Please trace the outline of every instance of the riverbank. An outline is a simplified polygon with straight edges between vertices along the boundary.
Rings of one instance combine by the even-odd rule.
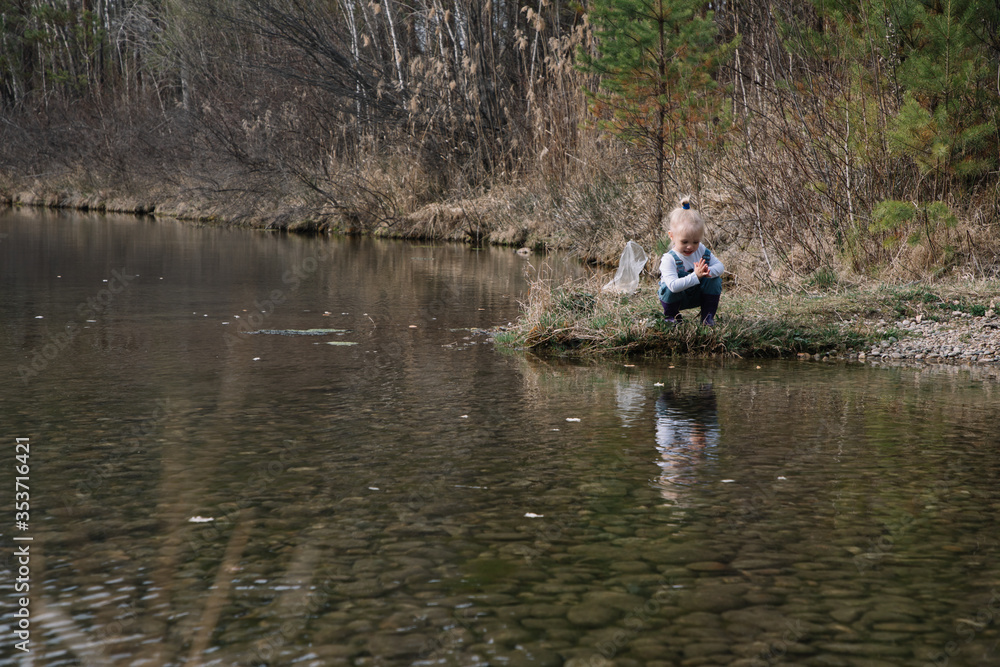
[[[710,328],[696,324],[697,311],[689,311],[681,324],[665,323],[653,283],[644,283],[636,294],[625,296],[601,291],[598,277],[586,281],[556,286],[537,280],[518,320],[494,331],[495,342],[503,349],[525,349],[565,355],[687,355],[741,358],[795,357],[822,360],[915,360],[930,363],[1000,363],[1000,285],[994,282],[959,285],[912,284],[903,286],[875,284],[830,290],[742,290],[724,294],[716,326]]]
[[[605,278],[558,286],[537,279],[517,321],[494,331],[495,340],[502,349],[524,349],[566,355],[686,355],[740,358],[799,358],[901,361],[912,360],[923,363],[1000,363],[1000,283],[989,281],[950,283],[919,282],[900,286],[872,281],[843,288],[831,273],[831,289],[811,289],[822,282],[808,279],[787,281],[784,289],[752,287],[756,281],[730,281],[715,328],[696,326],[694,310],[679,327],[665,324],[653,282],[646,282],[634,296],[613,295],[600,290]],[[196,223],[304,233],[334,233],[528,247],[540,250],[568,250],[571,245],[553,226],[496,214],[501,205],[484,200],[453,204],[431,204],[400,220],[371,227],[354,226],[333,211],[285,205],[266,214],[250,215],[220,204],[188,203],[167,199],[161,203],[122,196],[84,195],[53,190],[41,194],[32,191],[0,196],[0,204],[163,216]],[[590,256],[580,260],[606,264],[606,258]]]
[[[0,206],[34,207],[166,217],[201,224],[312,234],[336,233],[348,235],[361,234],[385,238],[463,242],[478,245],[526,247],[536,251],[571,250],[586,262],[607,263],[615,260],[624,235],[616,235],[612,242],[589,248],[582,252],[574,246],[574,239],[558,228],[558,222],[541,216],[527,216],[507,198],[491,196],[422,205],[412,212],[379,218],[362,219],[318,201],[303,197],[287,197],[262,206],[260,202],[250,202],[234,194],[206,198],[179,195],[167,190],[152,188],[143,196],[103,191],[86,193],[76,188],[63,189],[40,187],[29,189],[4,189],[0,183]]]

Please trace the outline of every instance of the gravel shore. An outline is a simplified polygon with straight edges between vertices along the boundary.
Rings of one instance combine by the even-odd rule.
[[[859,354],[859,358],[900,360],[909,359],[934,362],[975,363],[990,364],[1000,362],[1000,317],[991,310],[978,317],[959,311],[954,311],[936,321],[918,316],[896,322],[879,321],[876,326],[901,331],[900,337],[892,336]]]

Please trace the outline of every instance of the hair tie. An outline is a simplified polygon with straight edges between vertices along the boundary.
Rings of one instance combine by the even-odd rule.
[[[682,203],[682,207],[685,211],[686,210],[690,209],[690,203],[686,201]]]

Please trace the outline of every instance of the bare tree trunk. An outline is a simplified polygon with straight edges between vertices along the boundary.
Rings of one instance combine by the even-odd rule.
[[[396,33],[391,0],[383,0],[385,6],[384,10],[388,24],[392,47],[392,58],[396,68],[398,90],[403,92],[406,88],[401,63],[402,57],[398,38]]]
[[[665,194],[665,172],[664,168],[665,156],[665,139],[667,110],[663,101],[666,96],[666,74],[668,57],[666,51],[666,19],[664,12],[663,0],[659,0],[658,7],[659,51],[658,58],[659,72],[657,110],[657,129],[655,146],[656,174],[656,195],[655,218],[653,226],[654,231],[662,222],[664,212]]]
[[[354,5],[353,0],[341,0],[341,5],[346,18],[351,40],[351,53],[355,68],[359,68],[360,64],[360,53],[358,29],[354,11]],[[355,111],[358,118],[363,118],[362,102],[364,94],[359,81],[355,85],[356,96],[355,103]]]

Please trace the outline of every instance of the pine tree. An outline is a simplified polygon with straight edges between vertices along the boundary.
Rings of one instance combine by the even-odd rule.
[[[843,59],[864,64],[851,70],[857,79],[872,78],[874,85],[868,88],[885,92],[892,97],[886,111],[887,148],[892,157],[912,160],[930,190],[919,195],[936,199],[946,194],[954,180],[978,178],[997,168],[1000,98],[996,85],[998,34],[1000,7],[985,0],[932,0],[900,2],[889,0],[862,0],[840,3],[815,0],[817,10],[840,28],[834,38]]]
[[[716,83],[712,75],[729,47],[717,43],[712,11],[703,11],[706,3],[696,0],[592,0],[587,14],[597,42],[593,52],[581,52],[580,63],[583,71],[600,76],[599,88],[590,91],[591,109],[604,127],[623,139],[637,146],[654,161],[656,193],[655,223],[659,223],[663,214],[667,176],[666,171],[668,153],[676,150],[676,144],[687,139],[699,140],[705,125],[718,115],[721,104],[714,94]]]
[[[816,54],[827,53],[846,73],[843,90],[880,112],[875,132],[851,136],[850,146],[862,159],[861,174],[889,174],[881,189],[872,189],[869,231],[881,237],[888,248],[906,240],[911,244],[923,243],[935,253],[947,248],[948,231],[958,223],[948,197],[965,193],[989,177],[1000,165],[1000,92],[996,85],[1000,48],[1000,5],[984,0],[813,0],[817,13],[825,18],[828,30],[812,34]],[[852,108],[847,101],[839,101],[845,110]],[[912,172],[916,179],[898,178]]]
[[[912,157],[923,174],[931,177],[932,188],[931,197],[938,198],[946,192],[951,177],[965,178],[981,176],[996,167],[997,147],[997,98],[994,82],[997,64],[996,58],[977,33],[986,12],[997,9],[977,0],[941,0],[933,3],[913,3],[905,14],[900,15],[900,40],[903,53],[898,70],[900,85],[905,92],[903,104],[891,127],[889,146],[898,153]]]

